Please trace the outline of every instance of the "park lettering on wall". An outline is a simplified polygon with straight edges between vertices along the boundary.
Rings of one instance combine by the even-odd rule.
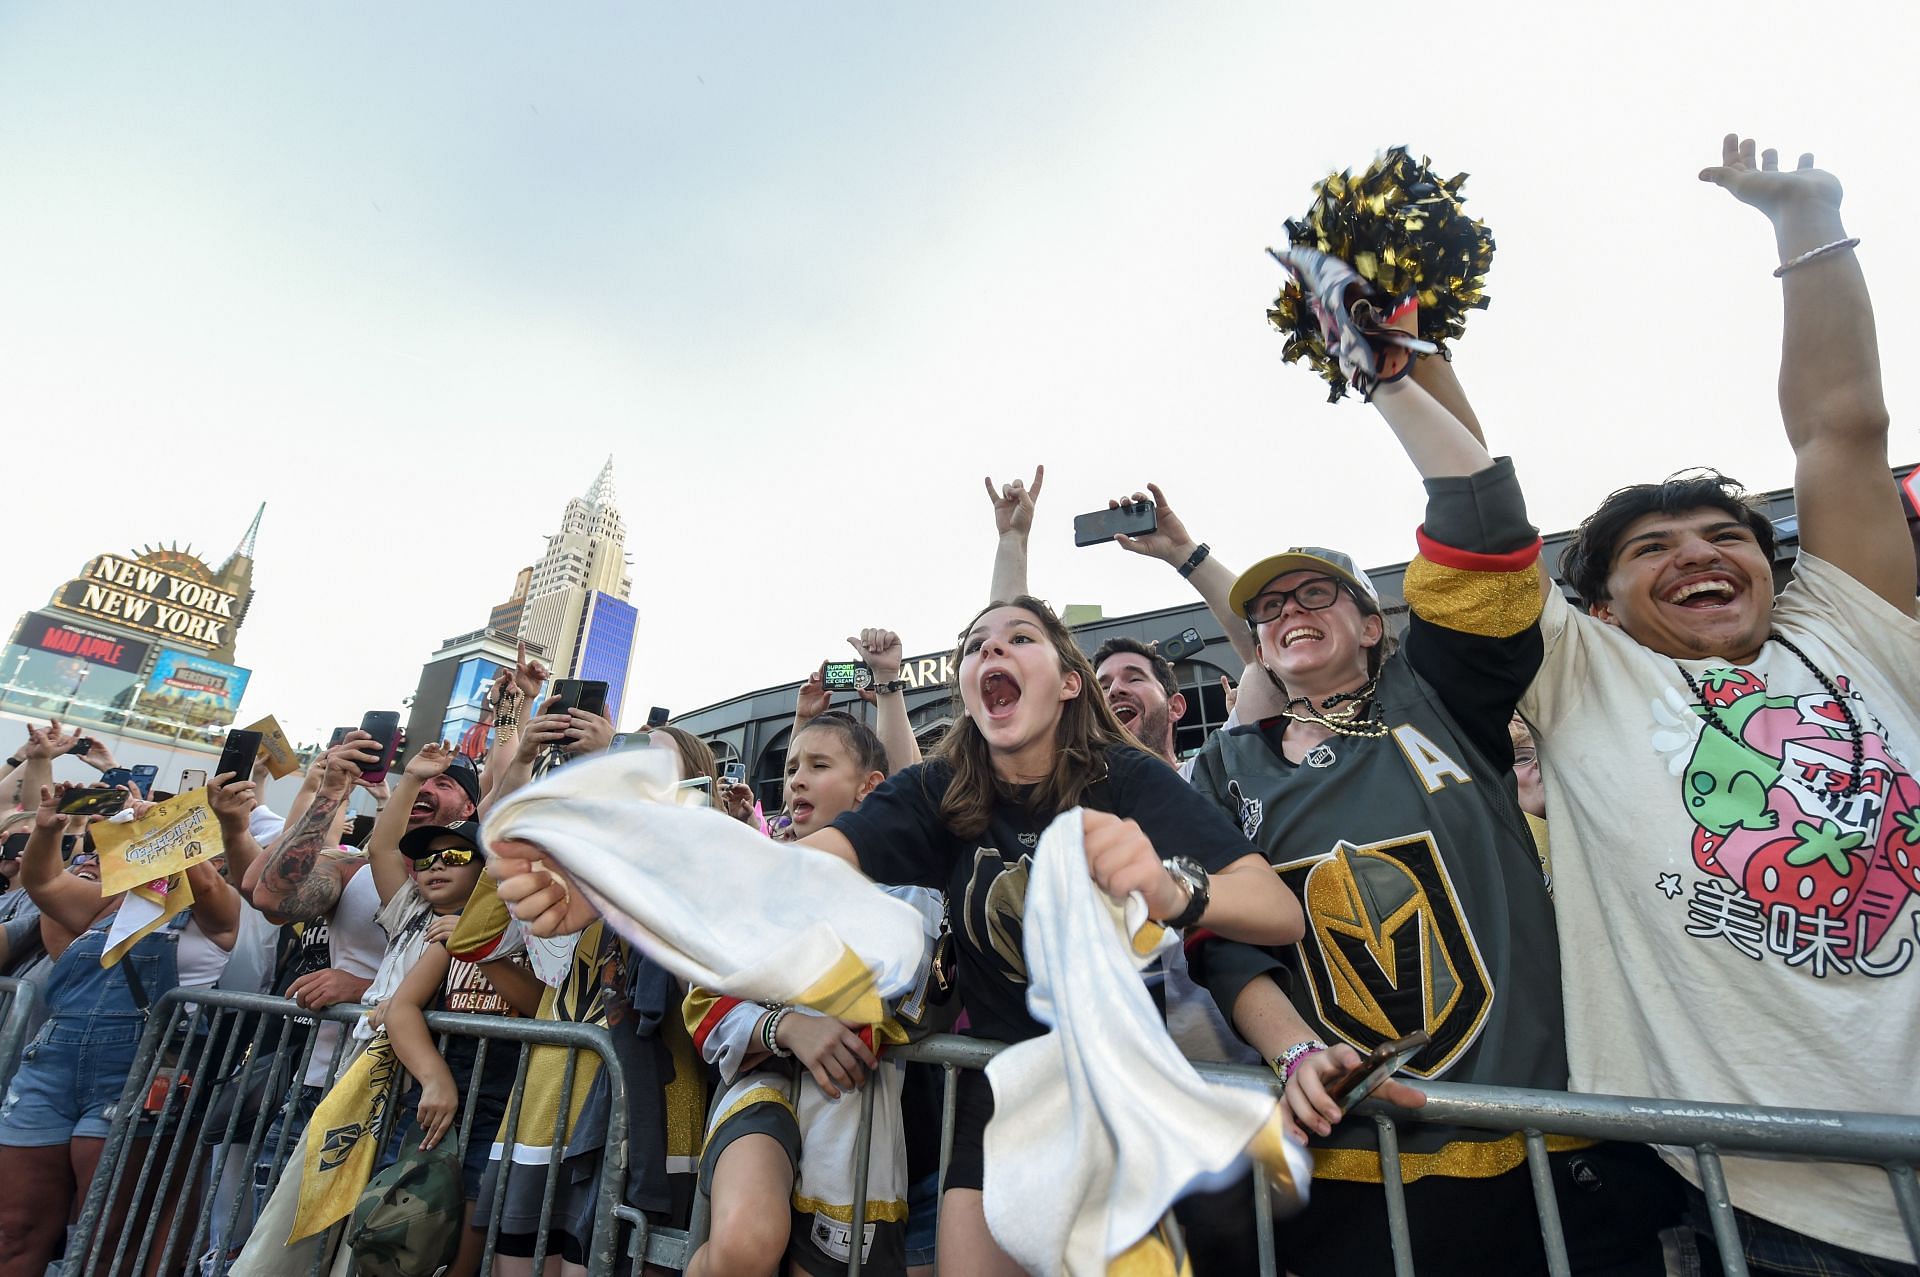
[[[116,555],[101,555],[91,562],[82,577],[68,583],[56,601],[59,607],[212,651],[228,644],[240,602],[235,595],[198,580]]]

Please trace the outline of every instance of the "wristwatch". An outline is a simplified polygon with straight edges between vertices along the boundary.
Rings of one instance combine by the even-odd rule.
[[[886,682],[875,683],[868,690],[877,694],[885,694],[902,692],[910,686],[904,678],[896,678]]]
[[[1175,882],[1185,887],[1189,894],[1187,906],[1176,916],[1163,920],[1163,925],[1174,930],[1185,930],[1198,922],[1208,906],[1210,893],[1208,872],[1199,863],[1188,857],[1162,859],[1163,867]]]

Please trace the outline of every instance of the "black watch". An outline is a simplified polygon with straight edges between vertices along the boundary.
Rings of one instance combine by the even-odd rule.
[[[6,765],[11,768],[16,768],[22,765],[23,760],[17,757],[10,757],[6,759]]]
[[[1210,897],[1210,882],[1208,873],[1199,863],[1188,857],[1163,858],[1162,865],[1173,879],[1189,891],[1188,905],[1177,915],[1164,921],[1162,925],[1175,930],[1184,930],[1198,923],[1208,906]]]

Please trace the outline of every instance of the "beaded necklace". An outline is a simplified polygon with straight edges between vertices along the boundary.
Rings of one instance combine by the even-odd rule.
[[[1282,713],[1290,721],[1318,725],[1340,736],[1368,739],[1376,739],[1385,735],[1388,730],[1378,714],[1378,706],[1372,703],[1377,684],[1376,677],[1357,690],[1333,694],[1325,698],[1317,708],[1310,697],[1296,697],[1289,700]],[[1334,706],[1346,703],[1348,707],[1335,713]],[[1305,705],[1305,712],[1294,712],[1295,705]],[[1369,711],[1364,721],[1360,716],[1364,708]]]
[[[1847,698],[1843,696],[1834,682],[1792,641],[1777,633],[1768,636],[1794,655],[1813,676],[1839,708],[1848,728],[1852,757],[1848,784],[1840,793],[1841,798],[1855,796],[1861,791],[1864,774],[1864,731]],[[1725,724],[1716,708],[1709,703],[1700,685],[1676,659],[1675,664],[1703,712],[1705,721],[1734,743],[1748,749],[1753,748]]]

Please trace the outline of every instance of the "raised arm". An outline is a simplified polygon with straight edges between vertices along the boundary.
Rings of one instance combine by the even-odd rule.
[[[1470,429],[1416,379],[1410,377],[1376,387],[1371,402],[1385,419],[1423,479],[1464,477],[1488,468],[1494,463],[1478,433]]]
[[[1036,466],[1031,488],[1016,479],[997,488],[989,476],[984,481],[993,509],[998,539],[994,560],[988,601],[1006,601],[1028,593],[1028,541],[1036,504],[1044,479],[1044,468]]]
[[[898,771],[920,762],[922,755],[907,713],[904,690],[881,690],[899,679],[903,660],[903,645],[898,635],[888,629],[868,628],[847,640],[861,660],[870,665],[876,687],[874,691],[861,693],[863,697],[876,705],[875,730],[886,751],[889,771]]]
[[[207,860],[187,868],[186,873],[194,897],[190,913],[202,932],[219,948],[230,953],[237,942],[243,902],[238,892],[224,876]]]
[[[245,883],[252,869],[265,855],[250,831],[250,816],[257,803],[257,787],[254,781],[237,779],[230,773],[223,773],[212,778],[208,786],[208,802],[218,820],[227,858],[229,882]]]
[[[1912,543],[1887,455],[1889,416],[1883,393],[1875,324],[1864,276],[1841,219],[1842,187],[1835,177],[1815,167],[1813,154],[1801,154],[1795,170],[1781,170],[1774,149],[1756,154],[1755,142],[1730,133],[1724,140],[1722,162],[1699,175],[1764,213],[1773,225],[1780,264],[1785,316],[1778,393],[1785,430],[1796,459],[1795,493],[1802,547],[1840,568],[1904,614],[1914,614],[1916,568]]]
[[[256,908],[297,921],[312,921],[332,911],[345,884],[338,859],[322,854],[333,849],[336,818],[341,815],[360,776],[361,750],[346,742],[327,753],[314,796],[308,806],[286,829],[260,862],[250,898]]]
[[[31,833],[21,856],[20,884],[45,918],[76,934],[87,930],[102,911],[103,903],[98,883],[66,873],[60,853],[60,840],[68,819],[58,811],[59,799],[70,787],[45,785],[38,788],[38,804]]]
[[[1157,507],[1157,530],[1140,537],[1117,535],[1114,540],[1125,550],[1160,560],[1180,573],[1205,602],[1243,664],[1257,661],[1255,642],[1243,618],[1233,613],[1228,598],[1238,573],[1209,550],[1202,555],[1200,544],[1190,535],[1157,484],[1148,483],[1148,493],[1135,492],[1127,501],[1144,502],[1150,497]],[[1118,508],[1122,499],[1112,499],[1109,507]]]

